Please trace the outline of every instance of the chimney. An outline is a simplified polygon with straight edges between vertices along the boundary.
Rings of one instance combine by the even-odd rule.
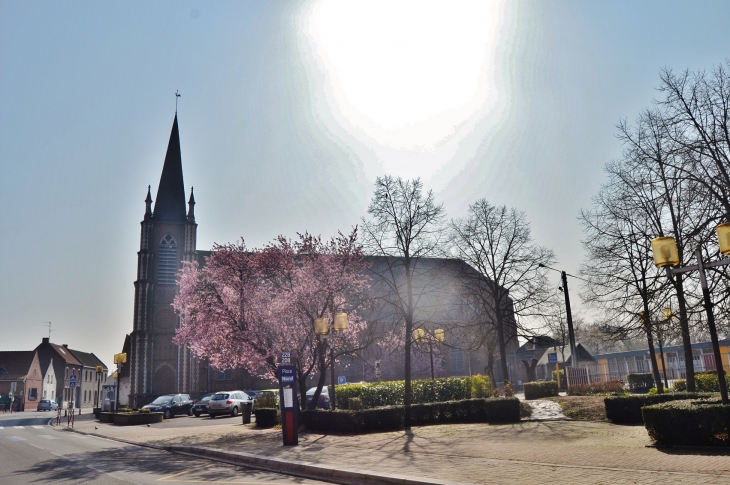
[[[67,349],[68,348],[68,344],[63,344],[63,347]]]
[[[49,343],[49,339],[48,337],[44,337],[43,339],[42,337],[42,343],[45,344]]]

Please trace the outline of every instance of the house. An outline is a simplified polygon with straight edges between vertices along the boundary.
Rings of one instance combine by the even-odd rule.
[[[51,360],[48,364],[47,368],[43,374],[42,399],[46,399],[56,401],[56,381],[55,372],[53,366],[53,361]]]
[[[42,386],[42,372],[37,351],[1,351],[0,356],[0,395],[5,403],[11,400],[16,406],[18,411],[33,410],[37,407]]]
[[[78,383],[83,370],[83,366],[70,351],[67,345],[60,345],[49,342],[49,338],[43,338],[41,344],[34,349],[38,354],[40,363],[42,369],[52,369],[54,373],[55,389],[56,400],[63,409],[66,409],[72,402],[76,408],[80,400],[81,394],[80,387],[76,387],[74,392],[70,386],[70,376],[75,375]]]
[[[101,390],[101,385],[106,379],[108,372],[107,366],[94,354],[72,349],[68,349],[82,366],[81,373],[77,378],[77,391],[76,408],[89,408],[98,407],[98,397]],[[101,367],[104,370],[98,374],[97,367]]]

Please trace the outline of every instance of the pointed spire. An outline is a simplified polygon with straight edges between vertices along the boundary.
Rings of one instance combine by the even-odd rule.
[[[183,177],[179,136],[177,115],[176,113],[174,120],[168,146],[153,213],[153,218],[157,221],[183,222],[186,221]]]
[[[195,218],[194,211],[195,201],[193,193],[194,189],[191,185],[191,194],[188,203],[188,208],[189,206],[187,218],[188,222],[195,222]]]
[[[152,217],[152,203],[153,201],[151,197],[151,186],[148,185],[148,191],[147,196],[145,200],[146,205],[146,209],[145,213],[144,220],[147,221]]]

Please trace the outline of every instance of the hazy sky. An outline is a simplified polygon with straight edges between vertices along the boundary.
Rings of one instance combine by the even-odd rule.
[[[52,341],[97,354],[109,365],[132,327],[133,286],[147,184],[156,192],[175,108],[175,91],[180,89],[179,120],[185,184],[195,187],[199,249],[244,237],[250,246],[259,246],[278,235],[307,230],[327,236],[356,224],[365,213],[376,175],[420,176],[451,216],[462,216],[469,204],[480,198],[522,209],[531,221],[535,240],[554,249],[561,269],[576,273],[583,256],[577,215],[603,182],[602,165],[621,154],[614,124],[624,117],[630,120],[655,97],[660,68],[708,69],[730,57],[729,3],[646,1],[420,2],[326,0],[300,3],[264,1],[48,2],[0,1],[0,250],[0,350],[33,349],[47,333],[43,322],[52,321]]]

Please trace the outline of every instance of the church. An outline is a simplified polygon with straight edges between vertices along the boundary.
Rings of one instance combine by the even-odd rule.
[[[119,377],[119,402],[121,406],[139,407],[164,394],[185,393],[197,398],[201,393],[238,389],[257,389],[275,386],[250,374],[241,369],[212,369],[207,361],[198,359],[184,346],[174,345],[173,339],[181,321],[172,306],[178,290],[176,277],[184,262],[196,261],[202,266],[210,252],[196,249],[197,225],[194,212],[195,204],[192,186],[187,203],[183,175],[177,113],[175,114],[159,185],[154,201],[148,186],[137,261],[132,332],[126,336],[122,352],[127,353],[127,363],[123,365]],[[430,308],[446,308],[463,307],[457,294],[460,286],[464,284],[464,266],[471,272],[476,271],[459,259],[422,258],[426,272],[413,283],[432,299]],[[451,342],[440,376],[458,376],[486,372],[485,356]],[[373,357],[367,351],[357,357],[344,358],[338,366],[338,372],[349,382],[374,379]],[[387,301],[388,295],[379,295],[378,268],[382,269],[387,259],[377,256],[367,256],[371,267],[373,299]],[[515,353],[517,346],[515,319],[507,318],[511,325],[505,329],[510,368],[518,369]],[[429,326],[447,329],[461,317],[424,314],[419,318]],[[389,311],[379,310],[365,317],[366,321],[374,322],[392,318]],[[389,378],[403,379],[403,365],[394,365]],[[501,373],[496,365],[494,378],[501,381]],[[414,374],[414,378],[428,376]]]
[[[123,352],[127,353],[127,362],[120,375],[120,404],[137,407],[147,403],[151,397],[171,393],[189,393],[198,391],[200,364],[187,348],[177,346],[172,341],[180,320],[171,307],[177,292],[176,275],[183,262],[201,259],[207,254],[196,251],[196,238],[197,226],[194,213],[195,202],[192,189],[186,207],[177,113],[174,119],[157,193],[154,202],[148,187],[144,217],[141,223],[140,247],[137,262],[137,278],[134,284],[134,303],[133,330],[125,340]]]

